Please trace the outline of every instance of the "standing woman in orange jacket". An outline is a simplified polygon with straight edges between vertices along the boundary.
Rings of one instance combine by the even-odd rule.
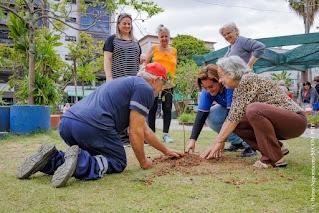
[[[176,73],[177,57],[177,50],[169,45],[170,37],[170,32],[167,28],[162,25],[160,25],[157,30],[157,33],[160,44],[152,46],[149,51],[147,55],[146,64],[154,62],[158,62],[166,67],[168,74],[168,78],[172,84]],[[163,138],[164,142],[168,143],[172,143],[173,141],[168,134],[171,121],[172,106],[173,100],[173,88],[165,88],[165,86],[161,94],[162,101],[163,117]],[[157,97],[152,108],[149,113],[148,118],[149,126],[155,133],[155,125],[157,106],[158,97]]]

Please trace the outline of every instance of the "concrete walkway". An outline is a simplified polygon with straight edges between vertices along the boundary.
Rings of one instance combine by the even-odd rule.
[[[307,128],[303,135],[300,137],[313,138],[319,139],[319,129],[311,129]],[[176,119],[172,119],[171,123],[170,130],[183,130],[183,126],[179,124],[178,120]],[[156,118],[156,128],[161,129],[163,129],[163,119]],[[212,131],[209,127],[205,126],[204,126],[202,130],[203,131]],[[192,130],[192,126],[184,126],[185,130]]]

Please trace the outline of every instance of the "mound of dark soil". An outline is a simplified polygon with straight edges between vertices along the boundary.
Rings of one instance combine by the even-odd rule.
[[[204,159],[200,159],[198,155],[188,154],[183,157],[179,158],[166,156],[161,156],[154,158],[153,163],[155,169],[154,174],[156,176],[160,176],[173,173],[177,171],[183,174],[205,175],[212,174],[216,174],[223,171],[242,169],[250,165],[244,159],[237,157],[232,157],[224,156],[219,159],[212,159],[208,160]]]

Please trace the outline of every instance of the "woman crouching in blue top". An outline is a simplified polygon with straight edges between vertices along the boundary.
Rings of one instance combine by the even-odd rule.
[[[199,74],[197,80],[197,85],[202,91],[199,104],[198,111],[193,127],[192,132],[189,143],[186,149],[186,153],[192,150],[193,154],[195,150],[195,143],[203,127],[207,118],[207,125],[216,132],[219,133],[222,126],[228,114],[232,101],[233,89],[227,89],[220,83],[217,71],[218,69],[216,65],[211,64],[202,68],[202,70]],[[232,150],[225,149],[225,151],[235,151],[239,149],[245,149],[241,154],[242,157],[249,157],[255,155],[256,151],[254,150],[239,137],[232,132],[226,140],[231,143]]]

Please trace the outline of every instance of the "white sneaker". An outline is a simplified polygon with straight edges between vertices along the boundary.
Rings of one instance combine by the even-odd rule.
[[[173,143],[173,141],[170,137],[169,135],[164,135],[163,137],[163,141],[166,143]]]

